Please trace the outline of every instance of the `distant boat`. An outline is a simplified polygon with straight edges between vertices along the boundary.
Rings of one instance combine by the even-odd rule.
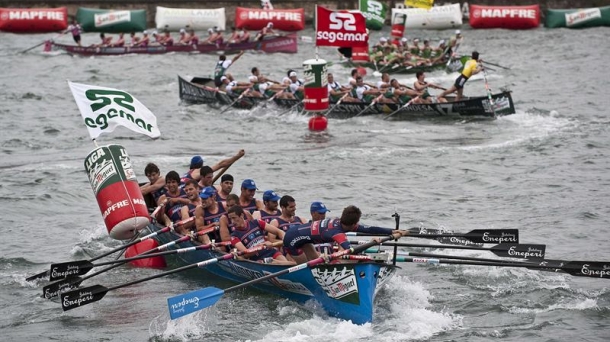
[[[262,51],[268,53],[297,53],[297,37],[296,33],[291,33],[286,35],[271,37],[260,42],[250,42],[234,44],[229,44],[213,45],[209,44],[187,45],[173,45],[169,46],[157,45],[151,45],[144,47],[131,47],[127,46],[121,47],[82,47],[74,45],[61,44],[51,41],[45,51],[50,49],[57,50],[62,50],[74,55],[91,56],[112,56],[130,54],[161,54],[173,52],[188,53],[212,53],[223,52],[228,54],[237,52],[243,50],[251,50]]]

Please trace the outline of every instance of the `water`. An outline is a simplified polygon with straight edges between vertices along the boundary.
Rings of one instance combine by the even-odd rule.
[[[43,282],[27,283],[23,279],[46,268],[52,262],[89,258],[121,244],[108,237],[83,168],[83,159],[93,147],[65,80],[128,90],[156,114],[162,135],[156,142],[122,128],[99,138],[100,143],[121,143],[130,154],[140,179],[147,162],[157,162],[163,174],[171,170],[186,171],[191,155],[202,154],[209,165],[244,148],[247,155],[229,169],[238,183],[245,178],[255,179],[261,192],[268,189],[297,198],[297,215],[307,216],[309,202],[322,199],[336,216],[348,204],[358,205],[364,213],[363,222],[392,227],[394,210],[402,215],[402,226],[444,227],[462,232],[480,228],[519,228],[523,243],[547,243],[547,258],[570,260],[610,260],[610,251],[606,246],[610,226],[609,131],[607,84],[608,28],[539,30],[466,30],[462,53],[479,50],[483,59],[512,68],[489,73],[488,82],[493,89],[512,88],[518,113],[495,120],[431,120],[387,121],[372,117],[330,121],[327,135],[308,133],[307,118],[272,107],[262,110],[221,112],[208,106],[180,106],[176,75],[210,75],[216,56],[191,55],[129,56],[110,58],[77,58],[64,55],[44,55],[37,49],[23,55],[17,53],[51,36],[0,34],[1,85],[0,198],[3,224],[0,285],[0,328],[4,340],[230,341],[413,340],[478,341],[553,341],[572,340],[605,341],[610,337],[610,291],[606,280],[518,269],[457,266],[436,267],[406,264],[378,295],[374,323],[361,326],[327,317],[315,306],[302,306],[252,289],[229,294],[211,309],[170,322],[164,298],[209,285],[226,287],[231,284],[193,271],[165,277],[108,293],[101,301],[63,314],[59,303],[38,298]],[[254,65],[276,80],[313,55],[313,45],[302,42],[296,55],[247,54],[230,69],[238,79],[244,79]],[[111,286],[155,274],[157,270],[119,268],[84,284]],[[467,83],[465,94],[483,95],[485,90],[482,76],[476,76]],[[448,87],[456,76],[430,72],[427,78]],[[411,32],[409,37],[436,38],[449,36],[449,32]],[[349,71],[337,65],[330,68],[339,81],[346,81]],[[333,62],[338,59],[334,49],[322,48],[319,56]],[[456,252],[452,254],[491,257],[483,252]],[[84,35],[84,44],[98,42],[95,34]],[[403,83],[414,82],[413,76],[398,76]]]

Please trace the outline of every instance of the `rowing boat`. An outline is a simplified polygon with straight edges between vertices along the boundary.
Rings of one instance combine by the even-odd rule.
[[[402,119],[423,116],[428,117],[435,116],[458,117],[493,117],[499,115],[507,115],[516,113],[510,90],[492,95],[493,107],[487,96],[471,97],[464,97],[463,100],[444,103],[420,104],[412,104],[406,107],[400,104],[392,103],[379,103],[371,106],[367,103],[354,103],[342,102],[336,106],[331,102],[332,111],[327,116],[342,119],[365,115],[382,115],[392,113],[392,119]],[[266,99],[245,96],[238,100],[236,96],[229,95],[225,92],[217,90],[211,78],[195,77],[189,81],[179,75],[179,97],[186,104],[217,104],[225,106],[231,105],[240,109],[251,109]],[[274,103],[280,107],[301,110],[303,106],[297,99],[281,99],[275,98]]]
[[[87,56],[112,56],[130,54],[161,54],[173,52],[188,53],[235,53],[242,50],[252,50],[261,51],[269,53],[297,53],[297,37],[295,32],[284,36],[278,36],[265,39],[261,42],[251,42],[232,44],[210,45],[212,44],[184,45],[173,45],[169,46],[157,45],[151,45],[144,47],[131,47],[127,46],[121,47],[83,47],[72,45],[62,44],[50,41],[50,47],[46,47],[46,51],[51,49],[65,51],[69,54]]]
[[[459,58],[453,59],[451,63],[442,62],[437,64],[416,66],[406,66],[397,64],[389,65],[375,64],[371,62],[359,63],[351,61],[345,61],[341,63],[344,67],[356,68],[354,67],[365,67],[382,73],[395,74],[414,74],[418,72],[431,72],[437,70],[441,70],[445,69],[447,73],[456,72],[461,72],[465,64],[470,58],[470,56],[462,56]]]
[[[331,316],[346,320],[350,320],[355,324],[365,324],[373,321],[373,305],[374,299],[382,285],[394,275],[396,268],[388,262],[378,261],[367,261],[355,263],[337,263],[323,264],[289,273],[259,283],[253,286],[259,289],[299,303],[314,301],[320,304],[325,311]],[[202,272],[208,272],[228,280],[241,283],[286,269],[291,266],[274,265],[255,262],[247,260],[231,259],[207,266]],[[222,256],[220,252],[208,249],[203,249],[192,252],[178,254],[179,264],[187,265]],[[155,238],[161,245],[182,237],[172,232],[158,235]],[[186,248],[195,246],[199,243],[187,241],[182,243],[180,247]],[[147,228],[152,232],[159,231],[162,227],[151,224]]]

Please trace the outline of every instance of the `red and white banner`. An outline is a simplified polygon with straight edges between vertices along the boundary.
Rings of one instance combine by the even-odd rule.
[[[263,9],[237,7],[236,10],[235,22],[237,28],[249,30],[259,30],[267,26],[271,21],[274,30],[291,31],[298,31],[303,30],[305,25],[304,10],[303,8],[297,9],[271,9],[267,10]]]
[[[368,34],[366,28],[366,19],[362,13],[358,11],[341,10],[333,11],[320,6],[316,6],[316,46],[326,46],[347,47],[368,46]]]
[[[58,8],[0,8],[0,31],[5,31],[19,33],[37,33],[61,31],[66,29],[68,25],[67,21],[68,17],[66,7]]]
[[[495,28],[518,29],[526,29],[537,28],[540,24],[540,9],[539,5],[521,6],[496,6],[470,5],[470,14],[469,23],[472,28]]]

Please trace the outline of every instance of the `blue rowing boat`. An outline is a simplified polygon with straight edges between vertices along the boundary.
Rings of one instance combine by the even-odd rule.
[[[394,275],[396,267],[386,262],[363,261],[356,263],[339,263],[323,264],[289,273],[252,285],[261,290],[301,303],[316,301],[330,316],[351,321],[356,324],[365,324],[373,321],[373,305],[374,299],[381,286]],[[245,260],[235,260],[231,259],[206,266],[205,271],[237,283],[241,283],[275,273],[290,267],[286,266],[266,264]],[[192,264],[221,256],[220,252],[203,249],[186,253],[177,254],[180,262],[185,264]],[[172,231],[154,237],[161,245],[175,240],[181,237]],[[180,248],[197,246],[193,241],[182,242]],[[147,227],[152,232],[160,231],[161,227],[151,224]]]

